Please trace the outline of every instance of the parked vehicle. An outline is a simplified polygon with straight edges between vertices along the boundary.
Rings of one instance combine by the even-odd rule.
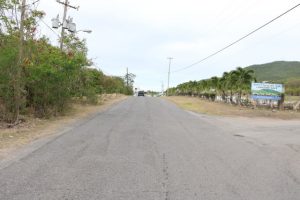
[[[145,96],[145,95],[144,91],[138,91],[138,95],[136,96]]]

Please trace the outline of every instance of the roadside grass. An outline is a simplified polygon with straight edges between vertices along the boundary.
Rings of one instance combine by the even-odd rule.
[[[101,96],[101,103],[97,105],[91,105],[83,103],[78,102],[73,104],[72,108],[66,112],[63,116],[55,117],[48,119],[42,119],[30,117],[25,118],[26,122],[23,123],[13,128],[7,128],[4,124],[0,125],[0,158],[5,157],[8,153],[25,145],[37,139],[51,135],[57,132],[62,128],[70,124],[74,123],[78,120],[83,119],[93,114],[106,109],[115,103],[119,102],[123,100],[128,97],[122,95],[113,94],[111,95],[105,95]]]
[[[195,97],[172,96],[170,97],[163,97],[166,99],[174,103],[183,109],[199,113],[211,115],[226,116],[249,117],[251,118],[260,117],[274,118],[287,120],[290,119],[300,119],[300,112],[290,111],[282,111],[259,108],[255,109],[233,105],[217,102],[212,102]]]

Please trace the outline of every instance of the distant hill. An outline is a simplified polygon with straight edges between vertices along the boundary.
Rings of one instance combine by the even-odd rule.
[[[300,80],[300,62],[297,62],[277,61],[275,62],[258,65],[253,65],[245,68],[254,70],[257,81],[268,81],[282,83],[286,83],[290,81],[291,80]]]

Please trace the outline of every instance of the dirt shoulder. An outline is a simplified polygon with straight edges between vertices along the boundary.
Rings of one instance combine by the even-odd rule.
[[[27,118],[26,122],[14,128],[0,128],[0,159],[5,157],[11,152],[22,147],[27,144],[40,138],[50,136],[60,131],[62,128],[72,124],[77,121],[82,120],[99,112],[107,109],[114,104],[119,102],[127,98],[126,96],[113,94],[114,95],[107,95],[103,96],[103,100],[101,105],[92,105],[74,104],[72,109],[64,115],[56,118],[48,119]]]
[[[242,117],[248,117],[252,118],[256,117],[271,118],[287,120],[292,119],[300,119],[300,112],[288,111],[283,111],[273,110],[275,111],[264,109],[254,109],[232,105],[222,103],[206,101],[196,97],[191,97],[173,96],[171,97],[163,97],[166,99],[174,103],[180,107],[184,109],[199,113],[213,115],[223,116]]]

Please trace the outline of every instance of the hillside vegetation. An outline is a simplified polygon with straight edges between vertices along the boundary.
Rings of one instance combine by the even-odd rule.
[[[244,68],[247,70],[253,70],[256,78],[258,82],[265,81],[267,81],[277,83],[281,83],[285,84],[286,92],[286,94],[296,96],[300,96],[300,62],[295,61],[291,62],[283,61],[279,61],[275,62],[258,65],[254,65]]]
[[[253,65],[245,68],[253,70],[256,77],[257,81],[260,81],[285,82],[291,79],[300,79],[300,62],[296,62],[296,61],[292,62],[283,61],[279,61],[275,62],[258,65]]]

